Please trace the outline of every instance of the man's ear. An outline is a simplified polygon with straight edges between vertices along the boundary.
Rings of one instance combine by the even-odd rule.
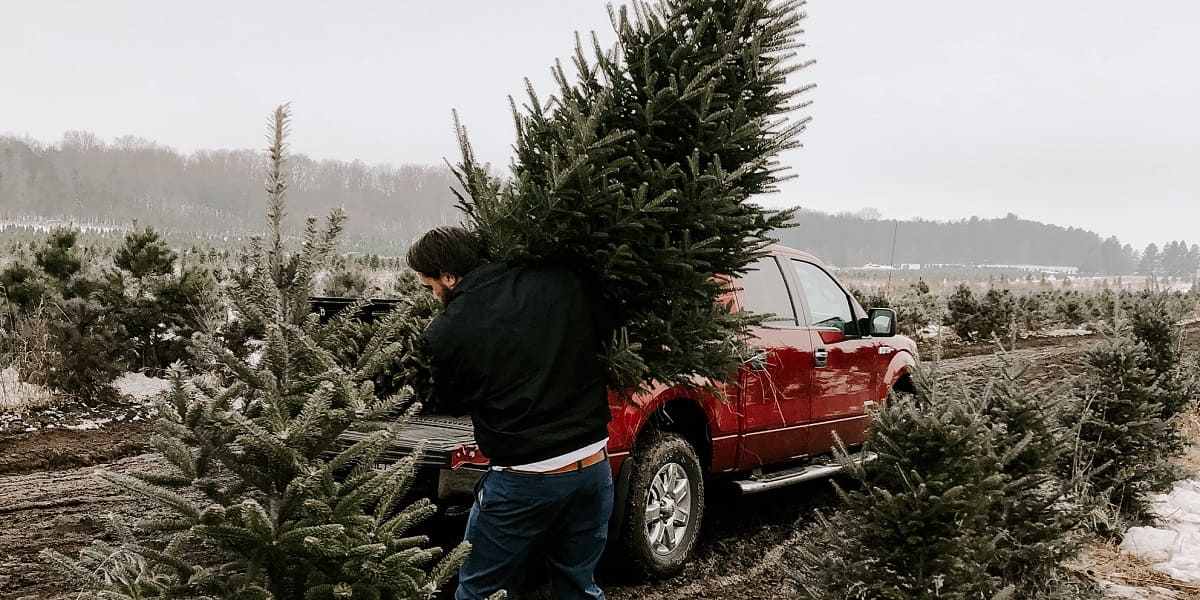
[[[439,278],[442,284],[449,289],[454,289],[461,280],[461,278],[456,275],[448,273],[442,273]]]

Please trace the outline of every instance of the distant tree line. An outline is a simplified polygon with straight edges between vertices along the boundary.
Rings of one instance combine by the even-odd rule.
[[[69,132],[56,144],[43,144],[27,139],[0,136],[0,221],[27,218],[59,219],[126,226],[134,220],[162,231],[170,239],[178,233],[240,238],[252,233],[262,209],[262,177],[265,155],[258,150],[218,150],[182,154],[170,148],[127,135],[108,143],[87,132]],[[402,247],[428,227],[458,219],[450,189],[453,178],[445,167],[418,165],[369,165],[360,161],[316,160],[298,154],[290,158],[289,225],[294,232],[304,215],[321,214],[333,207],[343,207],[350,217],[347,234],[352,247],[365,239],[376,249],[397,244]]]
[[[106,142],[87,132],[68,132],[58,143],[46,144],[23,138],[0,136],[0,221],[30,219],[77,221],[114,226],[122,230],[94,235],[119,241],[133,220],[156,229],[174,245],[240,246],[261,210],[259,175],[267,158],[258,150],[216,150],[185,154],[131,135]],[[1137,250],[1113,237],[1105,238],[1081,228],[1051,225],[1009,216],[997,219],[974,218],[950,222],[919,219],[907,221],[884,220],[870,209],[855,213],[828,214],[809,210],[800,211],[794,227],[777,233],[783,243],[813,252],[836,266],[857,266],[871,263],[1040,264],[1078,267],[1082,272],[1116,275],[1139,274],[1191,278],[1200,265],[1200,246],[1177,241]],[[301,215],[319,214],[339,205],[348,213],[347,250],[399,255],[411,239],[429,227],[462,219],[450,190],[455,178],[446,167],[426,165],[368,165],[360,161],[317,160],[295,154],[288,163],[291,173],[289,229],[297,232]],[[0,224],[0,233],[9,239],[27,232]]]
[[[984,219],[976,217],[950,222],[919,219],[904,221],[878,219],[878,211],[832,214],[803,210],[796,217],[796,226],[780,233],[782,243],[811,251],[834,265],[853,266],[868,264],[936,263],[975,264],[1048,265],[1078,267],[1081,272],[1120,275],[1137,274],[1192,278],[1200,267],[1200,245],[1177,241],[1160,246],[1152,244],[1139,251],[1113,237],[1104,238],[1093,232],[1078,228],[1057,226],[1019,218],[1011,213],[1004,218]]]

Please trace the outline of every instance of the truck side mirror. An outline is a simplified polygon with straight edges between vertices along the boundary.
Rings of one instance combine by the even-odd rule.
[[[871,308],[868,312],[868,318],[870,322],[870,329],[872,337],[891,337],[896,335],[896,314],[894,310],[889,308]]]

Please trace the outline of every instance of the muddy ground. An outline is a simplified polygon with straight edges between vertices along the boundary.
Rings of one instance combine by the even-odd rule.
[[[45,547],[72,554],[103,531],[102,514],[111,513],[140,519],[155,510],[150,503],[121,494],[96,480],[92,474],[97,466],[128,474],[153,469],[157,459],[146,452],[147,426],[142,423],[121,423],[89,431],[46,431],[0,437],[0,543],[0,599],[70,598],[69,585],[45,566],[36,554]],[[794,539],[797,525],[810,521],[816,510],[837,507],[828,482],[817,482],[771,493],[743,498],[714,485],[696,557],[679,577],[647,583],[629,582],[610,574],[604,584],[609,599],[681,600],[698,598],[745,599],[788,597],[784,550]],[[1038,380],[1057,380],[1079,372],[1079,358],[1097,339],[1091,336],[1034,343],[1008,352],[1009,360],[1031,362],[1031,375]],[[952,376],[972,377],[995,361],[991,346],[982,345],[942,361],[942,372]],[[1199,347],[1200,323],[1189,326],[1189,346]]]

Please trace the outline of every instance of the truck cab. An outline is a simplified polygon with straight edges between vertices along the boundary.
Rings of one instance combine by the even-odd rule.
[[[732,309],[772,315],[749,333],[749,352],[736,374],[726,381],[699,381],[693,386],[658,386],[634,395],[610,392],[609,456],[616,483],[616,501],[609,542],[609,554],[626,566],[654,578],[678,574],[692,553],[703,521],[706,485],[732,485],[747,495],[832,475],[842,469],[830,454],[838,439],[852,451],[863,443],[874,408],[887,400],[890,390],[911,391],[910,371],[918,358],[914,341],[896,334],[895,313],[889,309],[864,309],[825,265],[809,254],[776,244],[743,274],[733,279],[723,300]],[[473,443],[469,418],[420,416],[401,432],[392,456],[403,456],[419,446],[426,449],[420,465],[437,475],[437,497],[442,504],[471,501],[470,488],[488,466],[488,460]]]

